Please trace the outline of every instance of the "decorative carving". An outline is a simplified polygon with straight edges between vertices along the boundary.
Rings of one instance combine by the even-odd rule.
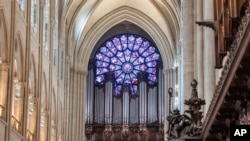
[[[193,87],[192,91],[192,95],[190,99],[189,100],[185,100],[185,102],[184,104],[189,106],[189,109],[184,112],[190,114],[190,117],[188,118],[187,119],[191,121],[191,125],[188,128],[186,132],[187,135],[190,136],[197,136],[201,135],[202,129],[202,124],[201,120],[203,116],[202,117],[202,112],[200,110],[202,105],[205,105],[205,100],[200,100],[202,99],[198,98],[198,95],[196,87],[197,87],[198,83],[194,78],[192,82],[191,81],[191,86]]]
[[[104,136],[110,138],[112,135],[113,134],[112,125],[106,125],[105,128],[104,132]]]
[[[230,50],[228,55],[228,59],[227,59],[224,67],[223,68],[221,77],[216,87],[215,94],[214,92],[213,98],[206,115],[204,121],[204,129],[210,127],[206,127],[208,123],[209,120],[215,120],[210,117],[215,114],[213,110],[215,107],[220,106],[219,101],[218,103],[219,97],[223,99],[225,95],[221,95],[222,87],[224,84],[225,86],[226,81],[229,71],[233,66],[234,68],[234,64],[233,60],[234,60],[236,56],[238,51],[239,51],[241,46],[240,45],[245,32],[246,32],[246,28],[249,26],[250,18],[250,1],[248,0],[248,2],[244,5],[247,7],[245,12],[245,16],[239,21],[240,26],[239,26],[233,42],[231,45]]]
[[[178,109],[174,109],[176,110],[173,110],[173,114],[172,112],[170,113],[171,115],[167,117],[167,119],[169,122],[169,128],[167,132],[170,139],[171,138],[179,138],[180,136],[180,132],[184,127],[184,122],[185,120],[184,115],[181,115]]]
[[[122,136],[125,140],[126,139],[129,137],[129,126],[127,125],[123,125],[122,132]]]
[[[168,134],[169,138],[179,138],[180,136],[181,131],[185,128],[184,127],[188,125],[187,129],[185,133],[188,136],[196,137],[201,135],[202,131],[202,124],[201,120],[203,116],[202,117],[202,113],[200,110],[202,105],[205,105],[205,100],[200,100],[202,99],[198,98],[198,95],[196,87],[197,87],[198,83],[194,78],[192,82],[191,83],[192,88],[193,86],[191,98],[189,100],[185,100],[185,102],[184,104],[189,106],[189,109],[184,112],[185,113],[181,115],[178,109],[175,109],[172,114],[171,110],[170,113],[171,115],[167,117],[168,122],[169,120],[169,125]],[[174,92],[170,88],[168,92],[171,98],[172,93]],[[189,116],[187,115],[186,114],[186,113],[190,115]]]
[[[94,133],[94,130],[92,125],[85,125],[85,134],[87,139],[90,140],[92,137]]]
[[[222,71],[222,75],[216,87],[216,89],[212,99],[204,121],[204,130],[206,131],[215,130],[216,132],[217,122],[216,124],[213,114],[217,114],[217,115],[216,118],[221,121],[223,120],[225,125],[227,126],[236,121],[234,121],[237,115],[238,115],[236,111],[232,113],[228,114],[226,114],[230,111],[224,111],[221,109],[219,113],[218,114],[216,113],[215,107],[226,108],[224,107],[233,108],[238,108],[240,102],[244,101],[244,99],[240,99],[240,96],[237,94],[235,95],[234,90],[232,93],[232,89],[241,89],[240,90],[244,87],[247,88],[247,86],[242,85],[238,82],[236,83],[237,79],[242,79],[242,76],[245,76],[250,71],[242,71],[240,67],[238,69],[239,71],[234,79],[232,83],[228,81],[228,76],[230,75],[234,75],[231,70],[233,70],[237,65],[235,67],[235,60],[239,57],[238,55],[241,50],[248,46],[244,46],[245,40],[243,40],[245,35],[246,34],[250,34],[246,31],[249,26],[250,18],[250,1],[248,0],[244,3],[245,7],[245,16],[236,18],[238,22],[239,20],[239,25],[234,40],[231,45],[227,60],[226,61]],[[209,134],[206,140],[212,140],[208,138],[214,137],[214,134],[216,135],[219,133],[210,133],[209,131]],[[229,90],[229,93],[224,91],[228,91],[222,87],[229,84],[227,83],[231,83]],[[211,120],[213,122],[211,126],[208,124]],[[223,99],[226,98],[223,102],[218,99]],[[232,105],[231,101],[234,101],[234,104]],[[237,86],[235,88],[234,84],[234,82]],[[239,84],[241,85],[240,88],[239,88]],[[234,96],[236,100],[233,98]],[[244,43],[241,42],[244,41]],[[246,57],[246,55],[243,56]],[[248,60],[250,59],[245,59]],[[245,83],[247,82],[242,82]],[[244,114],[244,109],[243,112]],[[215,140],[214,138],[213,141]]]
[[[139,131],[139,127],[137,126],[130,126],[130,130],[133,132],[137,133]]]
[[[113,129],[114,133],[121,132],[122,129],[121,126],[113,126]]]
[[[163,140],[164,137],[164,125],[162,124],[159,126],[158,133]]]
[[[147,128],[145,126],[141,126],[139,130],[139,134],[142,139],[145,139],[147,135]]]

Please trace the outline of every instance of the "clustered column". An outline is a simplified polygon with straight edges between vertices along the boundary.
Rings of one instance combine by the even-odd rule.
[[[86,124],[89,125],[87,124],[92,124],[93,122],[93,111],[94,113],[93,108],[94,94],[93,90],[94,92],[94,73],[92,69],[88,71],[87,80],[88,84],[87,86],[87,90],[85,102],[86,104],[85,103],[86,108],[84,109],[86,109],[85,113],[87,114],[85,116],[86,120]]]
[[[166,107],[165,108],[164,97],[165,99],[164,94],[164,88],[165,90],[164,81],[164,75],[162,71],[162,69],[160,69],[159,72],[158,76],[159,75],[158,79],[159,77],[158,84],[158,108],[159,124],[163,124],[165,119],[164,118],[164,112],[165,114],[164,110]]]
[[[206,103],[207,103],[205,106],[204,114],[206,113],[212,99],[213,93],[214,95],[215,85],[215,68],[214,70],[215,64],[215,50],[214,45],[215,47],[214,36],[214,31],[208,28],[203,28],[204,30],[204,37],[203,35],[204,41],[204,59],[203,57],[204,63],[204,98],[206,99]],[[204,0],[203,3],[203,14],[204,20],[213,20],[214,18],[214,13],[210,11],[214,11],[213,4],[213,0]]]

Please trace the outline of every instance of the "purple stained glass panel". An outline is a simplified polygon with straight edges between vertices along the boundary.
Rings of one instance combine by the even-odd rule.
[[[138,94],[138,80],[137,76],[139,72],[147,72],[147,80],[149,84],[155,84],[157,81],[157,63],[160,58],[160,55],[156,47],[146,39],[137,35],[131,34],[122,34],[124,35],[119,35],[112,38],[106,41],[97,51],[95,58],[95,65],[96,69],[95,78],[95,83],[103,85],[105,80],[105,73],[110,72],[114,72],[115,82],[114,94],[117,95],[122,93],[122,87],[125,83],[130,85],[131,94]]]

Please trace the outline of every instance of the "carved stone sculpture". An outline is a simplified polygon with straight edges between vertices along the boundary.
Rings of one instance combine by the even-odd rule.
[[[201,111],[200,110],[202,105],[205,105],[205,100],[203,100],[199,98],[198,97],[197,89],[196,88],[198,84],[198,82],[194,79],[191,83],[192,88],[193,86],[191,98],[187,100],[186,99],[184,104],[189,106],[188,110],[185,110],[184,114],[180,114],[179,110],[177,109],[174,110],[173,113],[170,111],[170,116],[167,117],[168,122],[169,120],[169,125],[168,134],[169,138],[180,138],[180,134],[183,129],[185,128],[186,130],[185,134],[188,136],[196,137],[201,135],[202,129],[202,124],[201,120],[203,116]],[[173,91],[169,91],[170,96],[172,92]]]
[[[124,125],[122,129],[122,136],[125,140],[126,139],[129,137],[129,126],[128,125]]]
[[[85,134],[87,139],[90,140],[92,138],[94,131],[93,126],[91,125],[86,125],[85,128],[86,126],[85,130]]]
[[[181,115],[178,109],[175,109],[171,115],[167,117],[167,119],[169,122],[168,136],[171,138],[179,138],[180,136],[180,131],[183,129],[185,120],[184,115]]]
[[[139,134],[141,138],[145,139],[147,135],[147,128],[143,126],[141,126],[139,130]]]
[[[164,125],[162,124],[159,126],[158,133],[163,140],[164,137]]]
[[[104,132],[104,136],[108,138],[110,138],[112,135],[113,134],[112,125],[106,125]]]
[[[192,88],[193,87],[192,91],[192,95],[190,99],[189,100],[185,100],[185,102],[184,104],[189,106],[189,109],[184,112],[188,114],[191,116],[186,116],[190,121],[191,124],[190,125],[186,132],[187,135],[190,136],[197,136],[201,135],[202,129],[202,124],[201,120],[203,116],[201,111],[200,110],[202,105],[205,105],[205,100],[202,100],[199,98],[198,97],[197,89],[196,88],[198,84],[198,82],[194,79],[191,84]]]

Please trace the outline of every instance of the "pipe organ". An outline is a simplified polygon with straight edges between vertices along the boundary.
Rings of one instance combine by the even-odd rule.
[[[146,73],[138,73],[138,95],[131,95],[130,85],[124,84],[121,95],[114,95],[114,78],[112,73],[107,73],[105,77],[105,83],[103,87],[98,86],[94,85],[94,73],[93,69],[88,71],[87,80],[87,88],[85,118],[86,129],[85,133],[88,140],[96,140],[106,138],[110,140],[114,140],[126,138],[126,139],[131,140],[143,139],[142,135],[139,134],[142,126],[145,131],[152,130],[155,135],[151,135],[152,136],[158,136],[159,140],[163,140],[163,138],[157,133],[164,124],[164,104],[165,106],[164,97],[164,80],[163,74],[157,75],[162,77],[160,77],[157,85],[153,86],[148,85],[146,81]],[[146,137],[150,139],[150,134],[147,134]],[[163,71],[160,69],[160,73]],[[126,133],[122,132],[126,130]]]
[[[145,38],[135,34],[125,33],[111,38],[104,42],[97,50],[89,62],[89,65],[87,79],[87,89],[86,104],[85,134],[88,140],[130,140],[134,141],[139,140],[163,140],[164,136],[164,128],[166,112],[165,103],[165,87],[173,87],[176,83],[174,69],[170,68],[167,72],[162,70],[163,66],[159,51],[152,42]],[[169,85],[165,85],[164,82],[165,77],[169,80]]]

